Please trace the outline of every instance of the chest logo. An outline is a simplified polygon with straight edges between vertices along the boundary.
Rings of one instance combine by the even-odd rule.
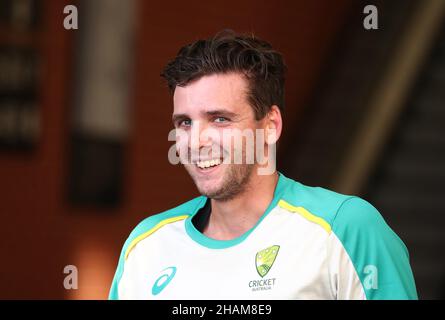
[[[256,258],[256,267],[258,274],[262,277],[264,277],[269,271],[271,269],[274,262],[278,254],[278,252],[280,247],[279,245],[276,245],[269,247],[258,252],[257,251]]]
[[[159,294],[170,282],[172,280],[176,273],[176,267],[172,266],[165,269],[161,271],[163,273],[155,282],[152,288],[152,294],[155,295]]]

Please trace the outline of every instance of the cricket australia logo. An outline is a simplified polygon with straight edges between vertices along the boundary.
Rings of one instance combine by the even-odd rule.
[[[256,267],[258,274],[262,277],[263,277],[268,273],[272,266],[277,256],[280,247],[277,245],[275,245],[260,251],[256,254]]]
[[[278,254],[280,247],[279,245],[274,245],[258,252],[257,253],[255,259],[256,269],[258,274],[263,278],[268,274],[274,263]],[[249,281],[249,287],[252,288],[252,291],[269,290],[275,285],[276,278],[272,278],[268,279],[264,279],[256,280]]]

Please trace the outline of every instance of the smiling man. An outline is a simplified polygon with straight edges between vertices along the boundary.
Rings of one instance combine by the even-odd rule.
[[[173,123],[176,130],[176,149],[181,162],[192,178],[201,196],[172,209],[148,217],[135,228],[124,245],[110,292],[110,299],[416,299],[417,295],[406,247],[371,204],[358,197],[339,194],[323,188],[306,186],[288,178],[275,170],[275,146],[281,134],[285,67],[282,56],[267,43],[255,37],[225,32],[206,40],[200,40],[183,47],[175,58],[165,68],[163,74],[173,95]]]

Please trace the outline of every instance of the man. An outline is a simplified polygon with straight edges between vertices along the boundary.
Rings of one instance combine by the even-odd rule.
[[[252,36],[244,36],[225,32],[206,40],[200,40],[182,48],[175,59],[165,67],[163,74],[173,94],[173,122],[176,129],[176,148],[180,159],[202,195],[173,209],[148,217],[135,228],[124,245],[110,293],[110,299],[416,299],[417,295],[406,247],[371,204],[358,197],[339,194],[319,187],[309,187],[288,178],[274,169],[275,145],[281,133],[282,125],[281,112],[284,106],[284,78],[285,66],[281,55],[267,43]],[[242,161],[236,161],[236,156],[241,156]]]

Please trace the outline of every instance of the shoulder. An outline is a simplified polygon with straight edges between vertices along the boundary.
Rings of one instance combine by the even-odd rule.
[[[194,213],[194,212],[203,201],[205,201],[205,197],[200,196],[175,207],[160,213],[155,214],[150,216],[143,220],[134,228],[129,237],[129,238],[133,238],[149,230],[158,224],[170,219],[180,218],[189,216]]]
[[[164,226],[168,224],[183,220],[195,213],[196,210],[205,202],[206,198],[202,196],[200,196],[173,208],[160,213],[158,213],[148,217],[140,222],[131,232],[124,245],[123,251],[125,252],[125,256],[126,258],[131,250],[137,243],[146,238]]]
[[[311,215],[319,219],[322,219],[331,228],[339,209],[343,203],[354,197],[354,196],[341,194],[325,188],[319,187],[308,186],[287,177],[283,177],[286,187],[281,197],[279,204],[282,207],[291,211],[295,211],[302,210]]]
[[[357,196],[342,194],[325,188],[309,186],[285,177],[286,183],[286,190],[281,197],[280,206],[291,210],[304,212],[306,215],[323,222],[326,226],[329,232],[334,229],[343,228],[348,226],[348,228],[367,228],[373,225],[380,226],[384,224],[384,220],[378,210],[366,200]]]
[[[333,220],[333,226],[335,230],[348,229],[352,228],[363,231],[365,230],[372,230],[372,227],[376,228],[387,227],[386,223],[378,210],[371,204],[367,201],[359,197],[351,197],[344,201],[339,208]]]

